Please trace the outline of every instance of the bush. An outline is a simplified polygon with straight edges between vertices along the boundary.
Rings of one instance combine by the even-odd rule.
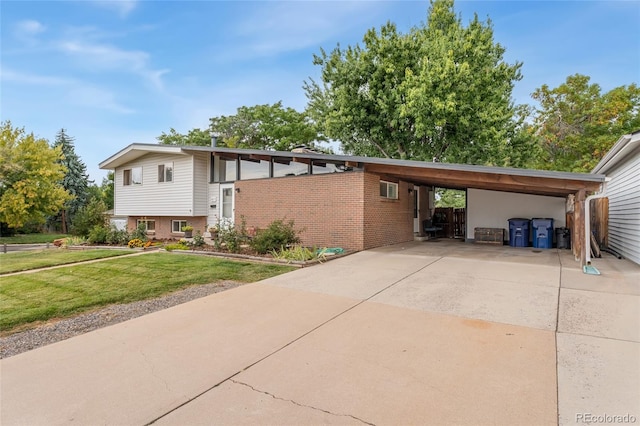
[[[138,239],[144,242],[147,240],[146,230],[146,226],[144,223],[140,223],[135,230],[131,233],[130,237],[133,239]]]
[[[272,251],[272,256],[276,259],[287,261],[287,262],[296,261],[305,262],[303,261],[317,260],[321,261],[326,259],[325,249],[308,248],[300,246],[294,246],[286,249]]]
[[[73,219],[71,227],[71,233],[74,235],[85,236],[89,236],[94,229],[98,226],[105,227],[107,222],[106,216],[104,213],[107,209],[106,203],[99,199],[93,198],[88,204],[80,208]]]
[[[133,239],[126,230],[119,230],[113,225],[109,228],[106,239],[106,243],[114,245],[123,245],[127,244],[130,239]]]
[[[289,246],[300,242],[298,235],[300,231],[295,230],[293,219],[285,223],[284,220],[275,220],[266,229],[258,231],[255,238],[251,241],[251,245],[254,250],[260,254],[264,254],[285,248]]]
[[[169,251],[178,250],[189,250],[189,248],[185,243],[181,242],[178,243],[168,244],[164,246],[165,250]]]
[[[248,241],[246,233],[245,219],[243,218],[241,222],[240,228],[238,228],[232,223],[225,221],[220,221],[212,228],[212,238],[214,247],[218,250],[226,249],[228,252],[236,253],[240,251],[240,246]]]
[[[88,239],[89,243],[94,244],[103,244],[107,242],[107,237],[109,233],[109,229],[102,225],[95,225],[90,231],[88,235]]]

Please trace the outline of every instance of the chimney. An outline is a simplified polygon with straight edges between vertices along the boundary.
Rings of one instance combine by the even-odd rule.
[[[215,147],[217,146],[217,142],[218,134],[216,133],[211,133],[211,147]]]

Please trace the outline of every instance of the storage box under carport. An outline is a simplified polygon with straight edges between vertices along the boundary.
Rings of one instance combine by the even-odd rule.
[[[500,228],[491,228],[476,227],[474,230],[474,242],[478,243],[502,245],[504,241],[504,229]]]

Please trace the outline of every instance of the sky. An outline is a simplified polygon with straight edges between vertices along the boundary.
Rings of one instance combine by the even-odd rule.
[[[284,106],[303,110],[307,104],[302,85],[308,78],[319,79],[320,69],[312,63],[314,53],[360,43],[365,32],[391,21],[404,33],[426,21],[429,1],[159,1],[155,0],[13,1],[0,0],[0,118],[52,142],[61,127],[75,139],[75,150],[87,166],[90,177],[99,185],[108,171],[100,170],[97,164],[133,142],[157,143],[156,137],[173,127],[182,134],[195,127],[207,129],[210,117],[234,114],[238,107],[283,102]],[[495,41],[506,47],[505,60],[509,63],[522,62],[523,79],[515,84],[513,102],[534,104],[530,93],[544,84],[553,88],[565,81],[567,76],[578,73],[587,75],[604,90],[640,82],[640,1],[457,1],[454,8],[466,26],[476,12],[481,20],[491,19]]]

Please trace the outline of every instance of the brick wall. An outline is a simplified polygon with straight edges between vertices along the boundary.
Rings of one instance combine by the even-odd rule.
[[[379,197],[379,176],[363,172],[346,173],[305,176],[296,176],[259,180],[239,181],[235,183],[235,188],[240,190],[235,195],[235,219],[238,224],[243,215],[247,225],[263,229],[273,220],[282,218],[294,220],[296,228],[304,230],[301,234],[303,244],[324,247],[340,247],[351,250],[361,250],[401,242],[413,240],[413,197],[408,192],[409,185],[405,182],[399,182],[399,200],[387,200]]]
[[[206,230],[206,217],[186,217],[178,216],[174,217],[154,216],[129,216],[127,227],[128,231],[131,232],[137,228],[137,219],[154,220],[155,222],[155,233],[148,233],[148,238],[165,239],[178,239],[183,238],[183,233],[172,233],[172,220],[186,220],[188,224],[194,227],[194,233],[199,230],[203,234]]]
[[[410,186],[407,182],[399,181],[398,190],[398,200],[391,200],[380,197],[379,183],[381,178],[377,175],[366,173],[364,181],[364,201],[365,205],[364,216],[364,249],[366,249],[413,240],[413,195],[408,192]],[[383,177],[383,180],[394,181]]]
[[[235,182],[235,188],[240,191],[235,193],[235,219],[237,224],[244,216],[247,226],[264,228],[275,219],[294,220],[296,229],[304,229],[300,235],[303,244],[321,247],[340,247],[351,250],[362,250],[364,246],[362,233],[363,219],[363,203],[362,199],[364,176],[363,172],[351,172],[317,175],[291,176],[278,178],[242,181]]]

